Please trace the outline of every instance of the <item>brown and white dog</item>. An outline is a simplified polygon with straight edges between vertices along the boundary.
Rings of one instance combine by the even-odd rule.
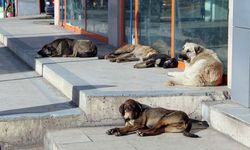
[[[169,71],[168,76],[170,76],[170,80],[167,81],[167,85],[172,86],[176,85],[195,86],[216,86],[221,84],[222,82],[223,70],[223,65],[217,55],[213,50],[204,48],[203,46],[193,43],[185,43],[185,44],[182,51],[180,56],[187,59],[185,61],[184,59],[185,66],[185,70],[182,72],[170,72]]]
[[[196,138],[200,136],[190,133],[191,127],[192,127],[192,123],[201,123],[205,128],[209,127],[206,121],[202,121],[196,120],[189,118],[187,114],[185,112],[181,111],[173,110],[169,110],[162,108],[152,108],[148,106],[142,104],[134,100],[131,99],[127,99],[119,108],[119,110],[121,114],[125,121],[125,127],[119,128],[113,128],[105,132],[109,135],[113,135],[120,136],[129,134],[133,133],[137,133],[138,136],[151,136],[169,132],[176,133],[181,132],[186,136]]]

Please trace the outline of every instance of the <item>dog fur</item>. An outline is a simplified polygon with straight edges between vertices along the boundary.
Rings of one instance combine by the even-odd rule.
[[[115,52],[104,56],[104,59],[107,59],[111,61],[112,62],[118,62],[118,63],[122,62],[139,61],[139,60],[143,61],[145,59],[149,58],[150,56],[158,53],[157,51],[149,46],[139,45],[140,44],[134,45],[128,44],[116,50]]]
[[[179,85],[192,86],[216,86],[221,84],[222,82],[223,70],[223,65],[221,61],[219,59],[217,55],[213,50],[207,49],[200,45],[193,43],[185,43],[185,44],[182,51],[180,55],[181,58],[187,59],[188,60],[184,60],[185,66],[185,70],[182,72],[170,72],[169,71],[168,76],[170,76],[170,80],[168,80],[166,84],[169,86]]]
[[[113,135],[120,136],[135,133],[139,136],[150,136],[157,135],[168,132],[176,133],[181,132],[186,136],[195,138],[199,137],[198,135],[191,133],[190,132],[190,131],[192,127],[192,123],[200,123],[203,127],[207,128],[209,124],[205,121],[201,121],[192,119],[191,120],[185,112],[174,110],[169,110],[162,108],[152,108],[148,106],[142,104],[134,100],[130,99],[127,99],[119,108],[119,110],[121,114],[125,121],[125,127],[119,128],[113,128],[105,132],[109,135]]]
[[[154,54],[152,55],[148,58],[144,59],[144,61],[136,64],[135,63],[134,68],[144,68],[155,67],[172,68],[176,68],[178,66],[178,62],[175,58],[171,58],[169,55],[163,54]]]
[[[88,40],[78,40],[63,38],[65,39],[58,39],[50,43],[45,45],[39,52],[38,50],[38,55],[40,55],[42,57],[93,57],[97,55],[97,47],[92,41]]]

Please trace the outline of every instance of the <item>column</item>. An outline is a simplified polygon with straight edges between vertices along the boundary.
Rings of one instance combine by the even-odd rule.
[[[246,107],[250,107],[250,14],[249,16],[250,12],[249,5],[250,7],[250,1],[248,0],[242,0],[238,1],[234,0],[231,0],[232,4],[233,14],[232,20],[233,22],[231,27],[232,29],[232,83],[231,88],[232,92],[232,100]],[[231,11],[230,7],[228,11]]]
[[[120,19],[120,6],[121,0],[109,0],[108,3],[108,40],[109,44],[114,45],[112,46],[119,47],[120,45],[120,32],[121,28]]]

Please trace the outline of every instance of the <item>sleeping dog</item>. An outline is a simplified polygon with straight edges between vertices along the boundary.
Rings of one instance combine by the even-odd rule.
[[[37,53],[42,57],[93,57],[97,55],[97,47],[92,41],[88,40],[78,40],[63,38],[65,39],[58,39],[42,47],[42,49]]]
[[[143,62],[138,63],[134,65],[134,68],[144,68],[155,67],[172,68],[176,68],[178,66],[178,62],[175,58],[171,58],[171,57],[165,54],[154,54],[152,55],[148,58],[144,59]]]
[[[104,59],[110,60],[112,62],[117,62],[119,63],[124,62],[137,61],[141,60],[142,61],[145,59],[149,58],[150,56],[158,53],[157,51],[149,46],[141,45],[140,44],[134,45],[128,44],[126,45],[121,47],[114,52],[104,56]],[[98,58],[101,59],[101,57]]]
[[[113,135],[120,136],[129,134],[133,133],[137,133],[138,136],[149,136],[158,135],[163,133],[170,132],[175,133],[182,132],[184,136],[196,138],[200,136],[197,135],[192,133],[190,133],[190,131],[192,127],[192,123],[200,123],[203,127],[207,128],[208,127],[208,123],[206,121],[202,121],[196,120],[189,118],[187,114],[185,112],[174,110],[169,110],[162,108],[152,108],[148,106],[142,104],[134,100],[130,99],[127,99],[119,108],[119,110],[121,114],[125,121],[125,127],[119,128],[113,128],[105,132],[109,135]]]

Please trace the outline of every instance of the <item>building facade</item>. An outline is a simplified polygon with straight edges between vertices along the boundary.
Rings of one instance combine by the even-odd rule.
[[[118,47],[126,43],[137,43],[151,46],[161,52],[176,57],[183,45],[187,41],[194,41],[214,50],[218,54],[224,65],[224,74],[228,75],[227,85],[232,91],[233,99],[237,102],[248,107],[250,106],[250,78],[249,69],[250,65],[249,58],[250,53],[249,42],[240,39],[249,39],[249,32],[250,22],[249,15],[241,16],[242,14],[237,12],[243,7],[248,11],[247,7],[250,1],[244,0],[241,2],[230,0],[57,0],[55,3],[55,22],[70,30],[90,36],[112,45]],[[247,73],[243,75],[243,78],[237,80],[235,76],[243,66],[240,55],[244,55],[242,58],[248,57],[244,63],[248,65]],[[242,96],[237,94],[240,87],[246,90]],[[243,52],[239,55],[237,49],[242,48]],[[240,43],[246,42],[244,48]],[[242,87],[243,82],[248,83]],[[245,23],[239,23],[243,21]]]
[[[8,7],[7,15],[8,17],[19,16],[24,16],[39,15],[41,12],[41,7],[40,9],[41,3],[42,2],[44,2],[44,0],[0,0],[0,6],[2,10],[2,15],[1,13],[0,18],[4,18],[4,17],[3,13],[6,8],[10,2],[11,6],[12,7]]]

